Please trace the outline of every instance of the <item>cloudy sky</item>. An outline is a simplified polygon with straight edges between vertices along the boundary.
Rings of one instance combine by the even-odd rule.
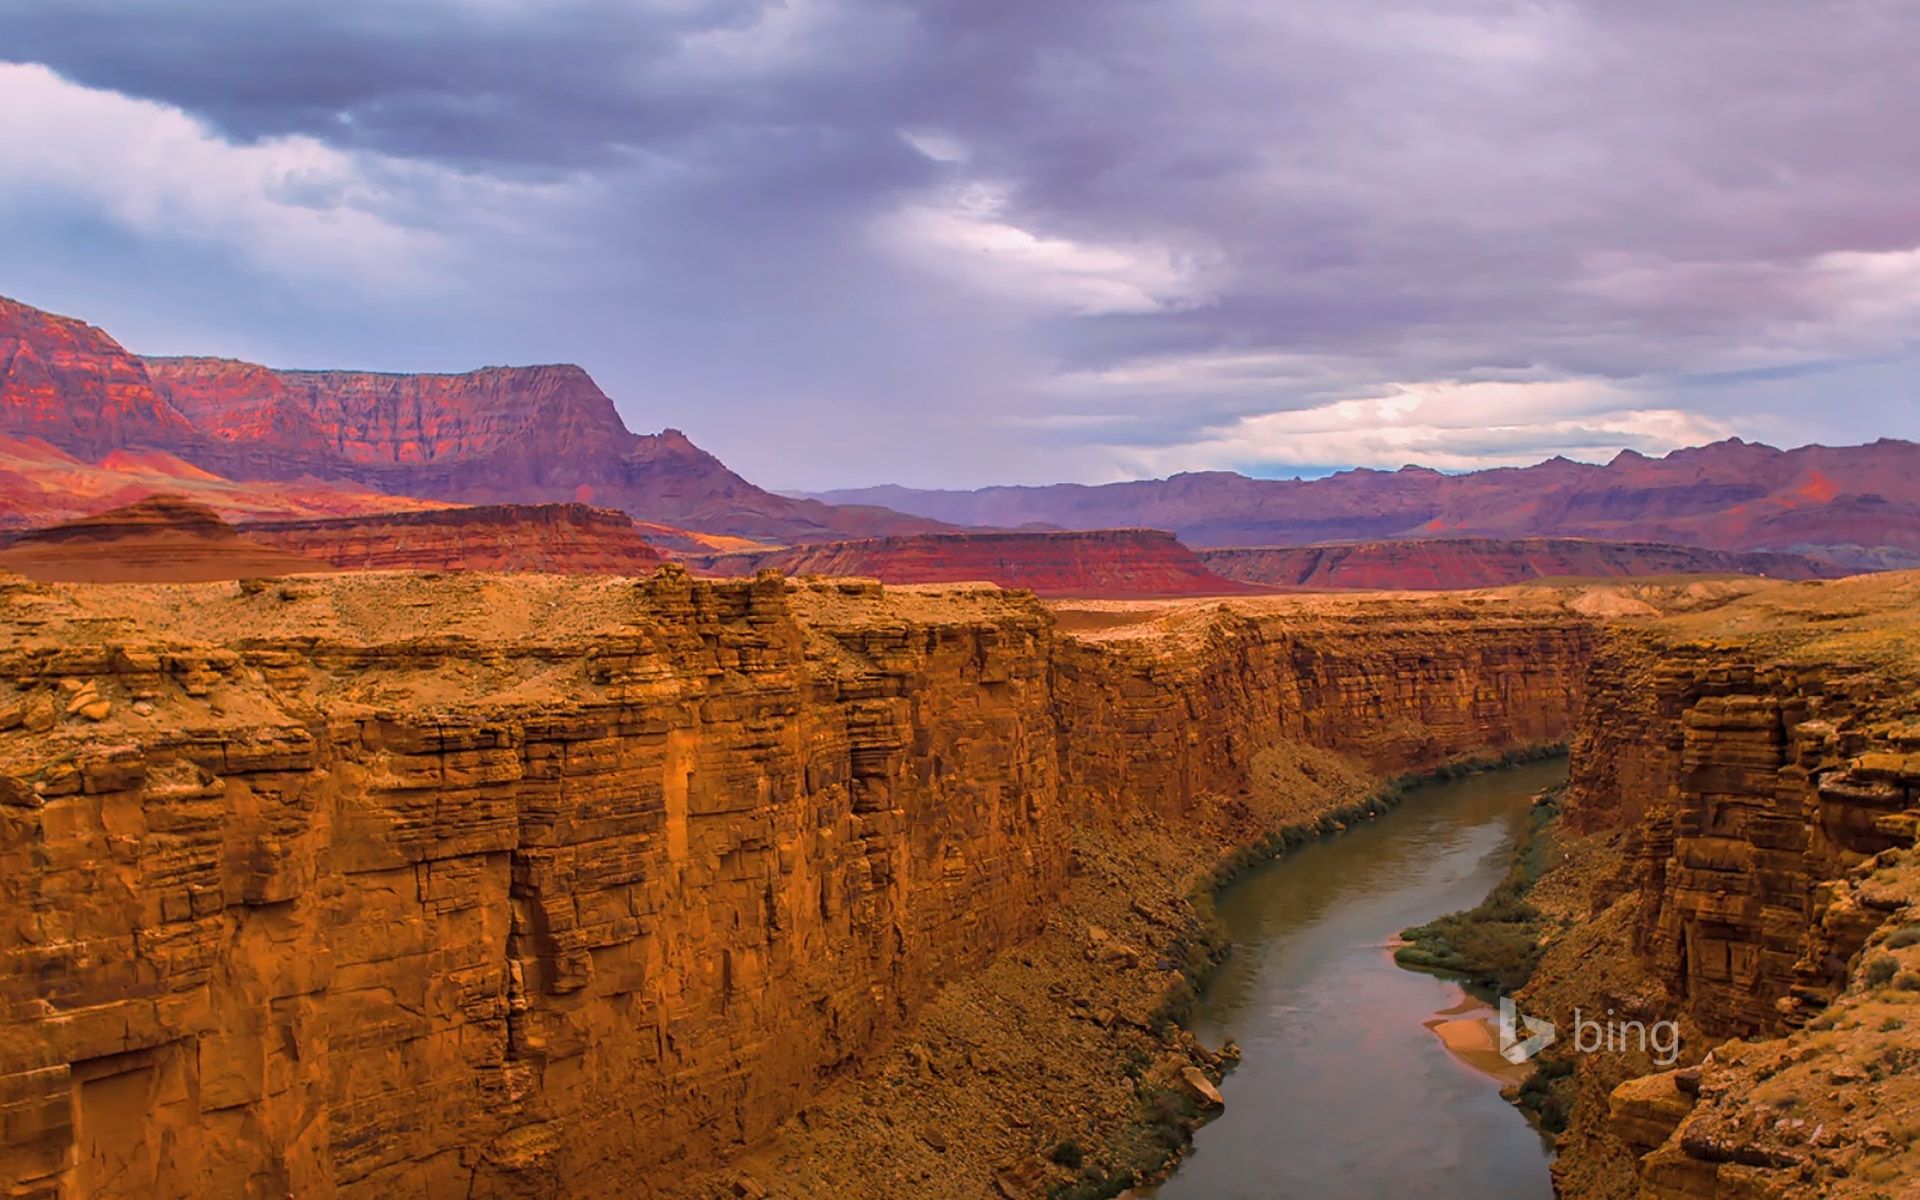
[[[1594,0],[1572,3],[1273,0],[328,0],[0,0],[0,228],[0,293],[100,323],[138,352],[216,352],[280,365],[452,371],[490,363],[581,362],[641,431],[678,425],[757,482],[786,487],[1102,480],[1221,466],[1279,475],[1339,465],[1466,467],[1672,448],[1733,434],[1784,444],[1920,435],[1920,71],[1920,6],[1900,0]]]

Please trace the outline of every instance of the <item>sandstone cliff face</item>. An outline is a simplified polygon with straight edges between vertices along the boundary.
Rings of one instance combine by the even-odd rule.
[[[164,633],[68,648],[29,636],[6,655],[4,675],[30,683],[27,715],[4,739],[5,983],[6,1184],[71,1195],[631,1195],[633,1172],[756,1135],[833,1069],[882,1039],[934,986],[1031,930],[1066,861],[1048,705],[1044,614],[996,594],[930,603],[920,620],[884,611],[877,590],[798,597],[806,624],[780,581],[716,587],[666,575],[650,586],[517,588],[520,603],[577,605],[554,621],[577,632],[484,649],[424,613],[405,638],[362,642],[345,630],[426,592],[387,587],[307,594],[201,592],[195,633],[305,607],[332,607],[342,629],[313,641],[260,632],[234,648]],[[16,622],[64,618],[59,597],[16,588],[7,607]],[[68,695],[98,696],[113,709],[99,721],[63,716]],[[464,598],[479,620],[491,589],[477,581]],[[55,729],[39,732],[48,695],[60,700]]]
[[[1738,553],[1659,543],[1609,542],[1572,538],[1493,539],[1487,538],[1426,538],[1383,542],[1354,542],[1312,546],[1202,550],[1198,557],[1209,570],[1232,579],[1286,587],[1376,589],[1455,589],[1501,586],[1550,577],[1594,578],[1686,574],[1742,574],[1796,580],[1840,575],[1847,572],[1794,554]]]
[[[785,573],[873,577],[887,583],[918,583],[984,581],[1048,596],[1095,596],[1118,597],[1222,595],[1258,590],[1214,574],[1170,533],[1129,529],[1077,532],[927,534],[811,545],[777,550],[705,556],[695,560],[702,569],[718,575],[742,575],[769,568]]]
[[[577,504],[483,506],[349,518],[251,523],[238,529],[246,541],[269,546],[346,570],[468,570],[637,575],[650,573],[663,559],[624,513]]]
[[[1807,1003],[1819,1008],[1843,985],[1845,963],[1860,946],[1830,948],[1832,961],[1804,961],[1823,885],[1884,850],[1912,843],[1912,780],[1903,776],[1904,722],[1909,696],[1884,662],[1772,659],[1765,645],[1674,639],[1671,628],[1614,631],[1597,653],[1590,693],[1594,716],[1577,737],[1566,814],[1577,828],[1624,827],[1632,832],[1636,857],[1630,887],[1650,900],[1635,948],[1707,1034],[1722,1037],[1777,1031]]]
[[[1036,931],[1063,886],[1077,835],[1232,802],[1267,751],[1295,736],[1403,768],[1472,749],[1563,738],[1577,708],[1590,625],[1550,603],[1457,600],[1431,612],[1394,603],[1209,610],[1065,643],[1036,602],[996,590],[884,591],[872,584],[705,583],[668,570],[648,582],[531,576],[356,576],[178,589],[6,587],[0,605],[0,901],[10,915],[0,947],[0,1187],[17,1196],[632,1196],[757,1137],[893,1034],[935,990]]]
[[[185,437],[192,431],[188,421],[155,393],[140,362],[99,329],[70,318],[58,317],[0,296],[0,434],[35,438],[96,459],[120,447],[158,437]]]
[[[675,429],[645,436],[628,431],[610,399],[576,366],[493,367],[461,374],[388,374],[348,371],[279,371],[248,363],[209,358],[137,358],[97,328],[0,297],[0,528],[37,524],[134,501],[154,491],[192,490],[229,512],[295,516],[419,507],[422,499],[468,504],[570,502],[600,504],[668,525],[784,543],[933,530],[941,523],[870,507],[838,507],[776,495],[742,479]],[[409,500],[368,506],[357,493],[368,489]],[[63,465],[34,452],[47,451],[81,460]],[[113,464],[108,457],[131,452],[136,462]]]
[[[629,432],[611,401],[581,368],[569,365],[488,368],[460,374],[386,374],[346,371],[290,371],[221,359],[156,358],[143,360],[158,393],[191,422],[197,440],[177,448],[184,457],[232,478],[288,481],[308,478],[341,479],[388,493],[473,504],[573,501],[619,508],[645,519],[712,531],[785,541],[937,527],[937,523],[875,509],[839,508],[772,494],[744,480],[674,428],[649,436]]]
[[[565,469],[571,457],[600,450],[630,438],[613,405],[581,368],[565,365],[487,369],[456,375],[407,375],[336,371],[275,371],[249,363],[203,358],[157,358],[143,360],[157,390],[216,446],[199,452],[210,466],[236,476],[290,477],[350,473],[385,490],[408,490],[394,485],[419,480],[433,488],[541,486],[550,472]]]
[[[1078,818],[1090,824],[1141,818],[1175,819],[1244,789],[1257,754],[1281,744],[1298,743],[1341,752],[1386,773],[1438,763],[1474,750],[1500,750],[1563,741],[1575,725],[1582,703],[1582,677],[1594,635],[1592,626],[1552,606],[1512,611],[1466,602],[1399,607],[1384,605],[1328,606],[1309,621],[1281,602],[1251,601],[1188,618],[1170,653],[1167,643],[1125,627],[1062,645],[1054,684],[1063,735],[1063,771]]]
[[[1718,613],[1613,630],[1596,651],[1585,724],[1575,742],[1567,819],[1583,833],[1619,832],[1627,865],[1594,896],[1596,922],[1621,922],[1619,980],[1646,979],[1636,995],[1546,988],[1546,1002],[1637,1006],[1636,1017],[1680,1019],[1693,1042],[1690,1070],[1618,1083],[1600,1062],[1580,1064],[1604,1086],[1589,1094],[1557,1169],[1581,1182],[1569,1195],[1633,1195],[1653,1200],[1705,1197],[1725,1200],[1792,1195],[1889,1195],[1884,1184],[1920,1168],[1905,1139],[1886,1134],[1920,1116],[1910,1032],[1890,985],[1901,963],[1893,956],[1878,983],[1862,977],[1868,948],[1920,916],[1920,870],[1910,861],[1920,803],[1920,727],[1912,701],[1920,674],[1911,639],[1920,581],[1906,575],[1765,590]],[[1572,973],[1566,956],[1591,952],[1571,938],[1564,953],[1550,948],[1544,971]]]

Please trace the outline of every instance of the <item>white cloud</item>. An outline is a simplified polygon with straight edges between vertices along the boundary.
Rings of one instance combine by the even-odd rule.
[[[1735,431],[1724,423],[1696,413],[1665,407],[1646,395],[1603,380],[1555,380],[1472,382],[1437,381],[1394,385],[1375,394],[1243,417],[1187,443],[1158,447],[1108,447],[1124,470],[1156,475],[1175,470],[1273,465],[1347,465],[1394,468],[1411,463],[1447,470],[1526,465],[1551,452],[1586,461],[1603,461],[1626,447],[1655,454],[1728,436]]]
[[[226,247],[261,272],[284,278],[346,281],[374,288],[417,286],[431,281],[447,250],[443,236],[426,228],[427,219],[487,208],[489,196],[526,191],[434,166],[336,148],[309,136],[289,136],[236,144],[178,108],[69,82],[40,64],[0,63],[0,189],[0,214],[12,205],[58,202],[142,236],[183,238]]]
[[[1005,189],[976,181],[954,190],[935,202],[909,205],[882,220],[881,239],[904,257],[980,290],[1044,308],[1084,315],[1170,312],[1193,307],[1205,301],[1202,256],[1155,243],[1101,243],[1037,234],[1014,222]]]

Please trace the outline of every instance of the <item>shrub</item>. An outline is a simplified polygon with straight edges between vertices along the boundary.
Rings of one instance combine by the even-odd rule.
[[[1881,955],[1874,958],[1867,963],[1864,973],[1864,979],[1868,987],[1880,987],[1891,981],[1898,970],[1898,962],[1890,956]]]
[[[1889,936],[1885,944],[1887,949],[1896,950],[1920,944],[1920,925],[1906,925]]]
[[[1084,1162],[1084,1152],[1077,1142],[1070,1140],[1064,1140],[1055,1145],[1049,1153],[1050,1160],[1057,1164],[1072,1170],[1079,1170]]]

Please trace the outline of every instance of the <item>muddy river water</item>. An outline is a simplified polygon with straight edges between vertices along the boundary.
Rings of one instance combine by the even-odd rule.
[[[1380,1200],[1549,1200],[1548,1156],[1541,1138],[1499,1094],[1501,1080],[1450,1049],[1435,1032],[1443,1013],[1458,1023],[1464,993],[1450,982],[1396,968],[1388,945],[1399,929],[1475,905],[1500,881],[1526,825],[1531,796],[1565,777],[1564,758],[1420,786],[1394,812],[1331,839],[1293,851],[1235,883],[1218,902],[1235,949],[1194,1013],[1193,1029],[1209,1045],[1238,1041],[1244,1058],[1223,1084],[1226,1112],[1199,1131],[1192,1156],[1155,1194],[1159,1200]]]

